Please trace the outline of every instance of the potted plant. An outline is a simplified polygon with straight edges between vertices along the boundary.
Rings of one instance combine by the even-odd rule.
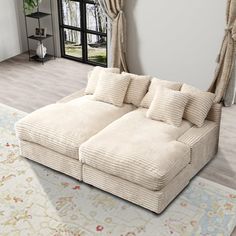
[[[37,7],[38,9],[38,7],[41,2],[41,0],[23,0],[24,2],[24,10],[28,13],[32,13]]]

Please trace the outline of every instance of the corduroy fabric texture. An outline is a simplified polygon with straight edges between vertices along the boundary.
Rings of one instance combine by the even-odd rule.
[[[60,172],[73,177],[79,180],[82,180],[82,165],[79,161],[61,154],[52,150],[42,146],[35,143],[20,140],[19,142],[20,148],[20,155],[34,161]]]
[[[132,104],[136,106],[137,107],[139,106],[143,98],[147,92],[151,79],[151,77],[149,76],[132,74],[130,73],[123,72],[122,74],[126,75],[130,77],[130,82],[125,98],[124,103]]]
[[[222,108],[222,104],[218,103],[213,103],[213,104],[210,110],[206,119],[210,121],[214,121],[215,122],[220,126],[221,116]],[[58,101],[58,103],[65,103],[77,98],[82,97],[84,94],[84,89],[82,89],[78,91]]]
[[[124,199],[157,213],[161,213],[189,182],[193,176],[194,176],[214,157],[217,152],[218,144],[218,137],[219,127],[216,122],[207,121],[202,128],[193,127],[181,136],[178,140],[189,146],[191,149],[191,163],[184,168],[179,174],[175,176],[168,185],[159,191],[153,191],[124,179],[109,174],[94,168],[83,163],[83,181],[94,186],[111,193]]]
[[[81,144],[112,122],[127,113],[133,110],[134,106],[126,104],[122,107],[117,107],[110,104],[92,100],[93,95],[87,95],[76,99],[75,99],[67,103],[63,103],[53,104],[40,109],[28,115],[18,122],[16,124],[16,133],[19,139],[36,143],[70,157],[77,159],[79,158],[79,148]]]
[[[148,209],[156,213],[161,213],[165,208],[178,194],[188,183],[192,176],[194,176],[215,154],[217,150],[217,139],[215,129],[208,131],[205,136],[203,136],[194,144],[191,140],[192,155],[197,155],[191,160],[196,161],[182,170],[166,187],[159,191],[152,191],[123,179],[108,174],[86,165],[86,164],[82,166],[83,172],[82,180],[85,182],[136,204]],[[80,165],[79,161],[59,154],[41,146],[33,143],[20,141],[20,145],[21,155],[44,165],[68,175],[80,180],[81,178]],[[199,153],[200,150],[204,150],[204,152]],[[186,138],[186,142],[188,142]]]
[[[190,98],[185,110],[183,118],[189,121],[199,127],[203,126],[205,120],[212,106],[215,95],[213,93],[207,92],[202,91],[196,88],[186,84],[183,84],[181,91],[183,93],[189,94]]]
[[[153,191],[124,179],[106,173],[85,164],[83,164],[83,181],[94,186],[111,193],[122,198],[159,214],[165,209],[168,205],[182,190],[188,184],[192,177],[196,175],[215,155],[217,153],[218,143],[218,138],[219,126],[214,122],[207,121],[202,128],[194,127],[187,131],[184,135],[179,138],[179,141],[183,142],[191,148],[191,163],[186,166],[179,174],[175,176],[168,185],[159,191]],[[204,135],[200,132],[198,130],[202,131]]]
[[[189,165],[182,170],[166,187],[159,191],[153,191],[124,179],[111,175],[84,164],[82,168],[83,168],[83,181],[89,184],[122,198],[156,213],[161,213],[166,207],[187,185],[189,181],[191,175],[190,170],[191,169]]]
[[[181,125],[184,111],[189,99],[189,95],[187,94],[181,93],[180,91],[176,91],[162,87],[163,86],[157,86],[156,91],[156,93],[150,107],[147,112],[147,117],[154,120],[162,121],[171,125],[177,126],[178,127]]]
[[[213,157],[217,150],[216,148],[218,145],[218,136],[217,132],[219,131],[219,127],[217,123],[215,122],[210,121],[206,120],[203,126],[199,128],[195,126],[192,127],[179,138],[178,141],[187,144],[191,149],[191,162],[197,163],[200,157],[204,159],[206,157]]]
[[[213,103],[213,104],[208,114],[207,119],[207,120],[216,122],[218,126],[220,126],[221,118],[222,108],[222,104],[217,103]]]
[[[151,190],[160,190],[170,182],[190,161],[190,151],[189,147],[180,142],[176,141],[179,137],[191,127],[191,123],[184,120],[181,127],[177,127],[158,121],[153,120],[146,118],[146,109],[139,109],[125,115],[114,122],[84,143],[80,146],[80,161],[86,164],[105,172],[130,181]]]
[[[98,81],[102,72],[108,72],[115,73],[119,74],[120,73],[120,69],[118,68],[105,68],[97,66],[92,71],[88,73],[88,79],[87,86],[85,90],[85,94],[89,95],[90,94],[94,94],[97,84]]]
[[[190,123],[184,120],[182,125],[186,127],[179,132],[174,132],[169,129],[165,131],[166,127],[162,125],[165,136],[160,137],[161,140],[168,135],[175,136],[178,141],[189,147],[191,154],[190,163],[185,167],[164,187],[158,191],[153,191],[134,183],[130,182],[130,179],[126,180],[104,172],[85,164],[82,167],[83,171],[82,176],[83,181],[94,186],[148,209],[156,213],[161,213],[166,207],[181,191],[188,183],[191,178],[216,154],[218,146],[219,130],[222,104],[213,104],[204,125],[200,128],[192,127]],[[56,170],[80,180],[81,178],[81,164],[79,161],[51,150],[48,144],[44,147],[40,145],[26,141],[20,140],[19,145],[20,145],[21,155]],[[150,120],[146,118],[150,123],[148,126],[143,122],[145,117],[146,109],[138,109],[143,112],[136,110],[120,118],[127,124],[126,120],[133,113],[139,112],[139,118],[134,122],[129,123],[124,130],[117,133],[117,139],[121,132],[122,135],[119,149],[126,148],[127,140],[123,139],[126,135],[129,139],[128,142],[129,146],[133,142],[139,141],[138,139],[143,137],[138,134],[131,139],[128,133],[133,129],[133,134],[137,134],[137,126],[139,131],[145,134],[154,133],[149,131],[153,129],[151,122],[155,123],[155,126],[160,124],[170,126],[162,122]],[[63,103],[77,103],[76,98],[80,97],[82,93],[78,92],[79,93],[69,96],[61,101]],[[150,142],[144,137],[148,145],[142,147],[149,151],[151,146],[156,146],[156,142]],[[113,123],[109,125],[109,129],[113,129]],[[173,126],[173,129],[180,129]],[[115,122],[120,122],[120,119]],[[110,105],[105,103],[103,104]]]
[[[179,139],[191,145],[192,153],[195,157],[190,159],[193,161],[177,175],[166,187],[159,191],[152,191],[133,183],[98,170],[85,164],[83,166],[83,181],[94,186],[148,209],[156,213],[161,213],[165,208],[188,183],[192,176],[194,176],[215,154],[217,150],[217,137],[216,133],[218,128],[208,129],[205,135],[200,134],[199,138],[194,131],[194,133],[196,142],[193,141],[194,138],[187,139],[185,134]],[[81,179],[80,170],[80,163],[77,161],[63,155],[63,156],[39,145],[28,142],[20,141],[21,155],[68,175],[80,180]],[[213,121],[208,124],[213,128]],[[195,127],[194,129],[199,129]]]
[[[157,86],[163,86],[163,87],[178,91],[179,91],[182,85],[182,83],[169,81],[165,80],[161,80],[156,78],[152,78],[151,83],[149,87],[148,92],[145,96],[141,102],[140,107],[149,108],[153,99],[154,98]]]
[[[191,175],[194,176],[215,156],[218,150],[219,134],[219,130],[220,128],[217,122],[206,121],[203,127],[199,128],[195,127],[193,127],[188,131],[181,137],[180,137],[178,141],[182,142],[189,146],[191,149],[191,167],[192,165]]]
[[[97,84],[96,91],[95,89],[94,97],[96,100],[112,104],[119,107],[123,105],[124,100],[130,81],[130,77],[126,75],[122,74],[117,74],[105,72],[101,72],[100,78]]]

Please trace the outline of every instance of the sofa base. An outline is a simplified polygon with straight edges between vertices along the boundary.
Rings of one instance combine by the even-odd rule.
[[[57,171],[58,171],[75,178],[79,180],[82,180],[82,164],[78,160],[65,156],[50,149],[44,147],[40,145],[30,142],[20,140],[19,142],[20,148],[20,155],[34,161],[46,166]]]
[[[103,172],[85,164],[84,164],[82,168],[83,174],[83,181],[86,183],[96,187],[112,194],[136,204],[156,213],[161,213],[172,200],[187,186],[191,177],[191,169],[190,164],[184,169],[165,187],[159,191],[153,191],[145,188],[136,184],[112,175]]]
[[[196,162],[188,164],[169,184],[159,191],[153,191],[136,184],[112,175],[108,174],[90,166],[82,163],[75,159],[63,155],[40,145],[30,142],[19,140],[20,148],[20,155],[34,161],[44,165],[50,168],[63,173],[76,179],[84,181],[86,183],[124,199],[158,214],[162,212],[169,204],[188,184],[192,177],[204,167],[215,155],[217,148],[213,149],[207,153],[205,152],[201,159]],[[217,146],[217,141],[214,139],[214,145]],[[204,145],[202,142],[200,145]]]

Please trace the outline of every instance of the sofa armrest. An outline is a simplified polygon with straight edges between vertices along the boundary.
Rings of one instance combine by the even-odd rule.
[[[210,159],[214,157],[218,150],[219,132],[219,125],[215,122],[210,121],[206,120],[204,125],[200,128],[198,128],[195,126],[192,127],[179,138],[178,141],[183,143],[189,146],[190,147],[191,155],[190,163],[193,167],[196,174]]]
[[[84,96],[84,93],[85,89],[80,89],[82,90],[76,91],[76,92],[69,95],[65,97],[58,101],[56,102],[59,103],[66,103],[74,99]]]
[[[220,125],[221,118],[222,108],[222,104],[220,103],[214,103],[211,108],[206,119],[210,121],[214,121],[215,122],[219,125]]]

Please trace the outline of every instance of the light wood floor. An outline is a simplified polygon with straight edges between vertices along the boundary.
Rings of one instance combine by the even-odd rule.
[[[41,107],[54,102],[86,86],[87,72],[93,68],[90,66],[60,58],[42,65],[34,62],[28,62],[26,53],[1,63],[0,64],[0,102],[27,112],[31,112]],[[222,121],[221,127],[219,151],[217,155],[199,174],[201,176],[208,179],[223,185],[236,189],[236,106],[232,106],[231,108],[223,108]],[[233,234],[236,235],[236,229]]]
[[[0,63],[0,102],[27,112],[31,112],[43,106],[53,103],[62,98],[82,88],[86,85],[88,71],[94,67],[88,65],[60,58],[48,62],[43,65],[33,61],[29,62],[27,54],[23,54]]]

